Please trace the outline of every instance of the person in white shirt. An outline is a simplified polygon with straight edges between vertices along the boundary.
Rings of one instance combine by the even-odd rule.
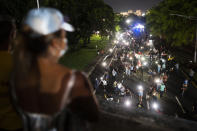
[[[131,76],[134,70],[134,66],[132,65],[130,66]]]
[[[193,77],[195,73],[193,69],[191,67],[189,74],[189,78],[190,76],[189,84],[193,79]]]
[[[115,77],[116,77],[117,73],[114,68],[112,71],[112,76]]]
[[[143,94],[143,90],[144,90],[142,86],[139,86],[138,89],[139,101],[140,102],[142,102]]]
[[[176,70],[177,72],[179,69],[179,63],[177,63],[175,64]]]
[[[159,65],[158,63],[157,69],[157,73],[160,73],[161,67],[160,63]]]

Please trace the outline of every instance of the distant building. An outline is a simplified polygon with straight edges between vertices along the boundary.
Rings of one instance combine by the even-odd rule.
[[[135,13],[135,15],[140,16],[142,16],[142,11],[140,10],[136,10]]]
[[[126,16],[131,15],[129,14],[134,14],[138,16],[144,16],[148,13],[141,11],[143,10],[134,10],[136,11],[133,10],[129,10],[125,12],[120,12],[121,15]]]
[[[124,16],[128,16],[129,15],[128,12],[120,12],[120,14]]]
[[[128,13],[131,14],[133,13],[133,10],[128,10]]]

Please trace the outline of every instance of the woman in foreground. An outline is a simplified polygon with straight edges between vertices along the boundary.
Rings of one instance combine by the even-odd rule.
[[[66,31],[70,31],[70,32],[74,30],[71,25],[64,21],[63,15],[57,10],[52,8],[40,8],[31,10],[24,21],[16,46],[15,53],[15,59],[14,82],[13,82],[17,103],[18,108],[30,119],[26,120],[29,125],[34,127],[28,128],[26,130],[60,130],[56,123],[61,120],[57,120],[62,115],[69,110],[81,120],[96,121],[98,118],[98,106],[95,97],[92,92],[92,86],[86,76],[81,72],[72,70],[63,66],[58,63],[59,58],[65,53],[68,47],[67,44]],[[72,122],[68,125],[71,126]],[[72,116],[71,114],[66,116]]]

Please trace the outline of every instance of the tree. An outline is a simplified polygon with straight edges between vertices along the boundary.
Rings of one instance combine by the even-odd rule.
[[[189,16],[193,16],[197,13],[197,9],[195,8],[197,4],[197,1],[189,0],[164,0],[156,6],[152,8],[147,16],[147,26],[153,35],[162,39],[169,45],[172,46],[177,46],[193,44],[195,39],[195,34],[196,22],[180,17],[169,15],[172,14],[179,14]]]
[[[115,30],[114,21],[114,16],[113,9],[108,5],[103,2],[103,0],[40,0],[40,6],[51,7],[57,8],[62,12],[68,16],[69,20],[69,21],[75,28],[75,32],[71,34],[66,34],[68,35],[69,43],[70,43],[74,45],[78,44],[80,39],[82,39],[85,47],[89,42],[90,40],[90,36],[96,31],[100,31],[102,36],[106,36],[110,34],[111,34],[111,32]],[[7,14],[14,17],[17,21],[19,25],[20,24],[26,14],[29,10],[33,8],[37,8],[36,0],[1,0],[0,5],[0,13]]]
[[[62,6],[62,12],[69,15],[71,23],[73,24],[76,29],[76,31],[70,35],[70,40],[71,38],[72,43],[77,44],[80,39],[82,39],[85,47],[88,43],[89,43],[91,35],[96,31],[100,31],[102,36],[105,36],[109,34],[109,32],[114,30],[114,26],[113,21],[114,20],[113,9],[109,6],[105,4],[102,0],[77,0],[79,1],[73,0],[66,0],[68,1],[64,1],[61,3],[65,6]]]

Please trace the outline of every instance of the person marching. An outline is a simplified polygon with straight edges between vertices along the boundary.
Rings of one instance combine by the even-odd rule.
[[[185,93],[186,89],[187,91],[188,85],[188,81],[189,80],[185,79],[182,86],[181,90],[182,90],[181,96],[183,97]]]
[[[166,87],[164,83],[161,83],[160,88],[160,98],[162,98],[165,91],[166,94]]]

